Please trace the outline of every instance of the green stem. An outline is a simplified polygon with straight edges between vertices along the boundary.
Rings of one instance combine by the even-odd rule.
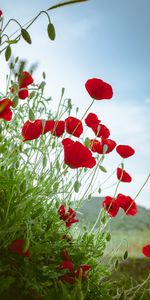
[[[140,194],[144,187],[147,183],[150,177],[150,172],[146,180],[145,181],[137,194],[134,199],[135,200],[139,195]]]

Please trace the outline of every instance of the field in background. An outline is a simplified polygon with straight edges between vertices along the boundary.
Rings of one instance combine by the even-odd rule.
[[[138,213],[135,217],[129,216],[123,216],[123,211],[120,211],[116,217],[112,219],[106,230],[111,232],[111,240],[107,243],[106,254],[106,262],[109,263],[109,257],[113,257],[119,260],[118,270],[114,269],[111,278],[113,282],[113,287],[112,296],[116,291],[118,286],[123,290],[121,291],[131,290],[131,295],[122,296],[121,299],[148,300],[150,299],[150,281],[144,285],[142,285],[138,290],[134,287],[143,283],[147,278],[150,273],[150,259],[144,257],[142,253],[142,246],[150,243],[150,211],[142,207],[138,207]],[[81,226],[86,226],[88,227],[94,224],[97,217],[102,206],[102,198],[98,197],[94,197],[89,201],[86,202],[80,211],[81,215],[77,216],[80,218]],[[127,260],[123,260],[123,255],[128,248],[128,254],[129,256]]]
[[[114,251],[114,255],[122,256],[122,255],[128,247],[129,257],[138,258],[144,258],[141,251],[143,245],[150,243],[150,211],[144,208],[139,206],[138,209],[138,214],[134,216],[127,216],[123,214],[123,210],[120,210],[118,214],[114,219],[113,217],[107,227],[107,231],[111,231],[111,240],[108,244],[107,249],[108,253]],[[98,216],[99,212],[102,207],[102,197],[93,197],[90,201],[86,201],[82,208],[80,210],[81,215],[78,216],[80,220],[81,226],[85,225],[90,228],[95,222]]]

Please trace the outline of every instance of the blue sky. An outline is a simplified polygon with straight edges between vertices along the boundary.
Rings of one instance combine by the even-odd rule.
[[[112,0],[90,0],[86,3],[80,4],[58,9],[50,12],[51,19],[55,26],[56,30],[56,38],[55,42],[51,42],[47,36],[47,20],[45,16],[41,16],[29,31],[32,37],[33,42],[31,47],[22,41],[14,48],[13,53],[21,58],[27,59],[29,63],[38,62],[39,66],[35,74],[36,81],[40,80],[43,71],[47,72],[47,94],[57,100],[60,93],[61,86],[66,88],[66,96],[71,98],[74,103],[80,107],[80,114],[82,114],[90,103],[90,99],[85,90],[84,84],[87,79],[93,77],[101,78],[112,85],[114,90],[114,95],[113,100],[107,101],[95,102],[91,111],[96,112],[100,118],[111,130],[111,137],[119,143],[131,144],[136,149],[136,155],[126,162],[126,169],[133,175],[133,183],[129,185],[122,185],[120,191],[130,195],[134,197],[150,170],[150,136],[149,132],[150,124],[149,118],[150,112],[150,41],[149,36],[150,20],[149,16],[150,6],[150,0]],[[58,2],[49,0],[39,1],[37,0],[15,1],[5,0],[0,4],[6,20],[12,17],[18,19],[22,25],[33,17],[41,10],[45,9]],[[149,197],[150,191],[148,184],[137,200],[138,204],[143,205],[150,208],[150,201]],[[113,154],[106,164],[109,172],[115,166],[116,160],[112,158]],[[10,34],[18,27],[11,25],[8,30]],[[6,71],[6,65],[1,60],[1,70]],[[4,78],[2,78],[1,84],[2,88],[4,84]]]

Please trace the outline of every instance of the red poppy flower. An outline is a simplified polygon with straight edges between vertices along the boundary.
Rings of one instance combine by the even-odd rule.
[[[0,17],[2,17],[3,13],[1,9],[0,12]]]
[[[98,124],[102,121],[99,120],[97,115],[93,113],[89,113],[86,118],[85,121],[85,122],[88,127],[92,127],[94,125],[100,125]]]
[[[116,201],[121,208],[125,211],[126,215],[132,215],[132,216],[136,215],[138,211],[137,206],[135,202],[130,196],[126,196],[122,194],[118,194],[117,199],[116,197]]]
[[[70,272],[74,270],[74,266],[68,253],[67,250],[65,250],[62,252],[62,256],[63,262],[57,267],[60,269],[68,269]]]
[[[118,180],[120,180],[122,182],[131,182],[132,180],[131,176],[124,170],[120,169],[122,168],[117,168],[117,176]]]
[[[42,121],[41,119],[38,119],[32,122],[29,120],[25,122],[22,128],[22,135],[24,139],[24,141],[36,139],[36,138],[40,137],[40,134],[41,136],[43,130]]]
[[[6,121],[10,121],[12,120],[12,116],[13,114],[10,108],[11,107],[13,103],[12,102],[9,98],[5,98],[1,100],[0,101],[0,118],[6,120]]]
[[[51,132],[53,130],[55,122],[54,120],[45,120],[44,125],[43,133],[46,134],[44,133]]]
[[[103,201],[102,204],[102,205],[107,212],[111,217],[115,217],[117,214],[119,210],[119,203],[113,198],[109,196],[106,196]]]
[[[25,89],[19,90],[18,95],[19,98],[23,100],[27,98],[29,95],[28,89],[26,85],[26,87],[23,88]]]
[[[123,158],[127,158],[131,156],[135,153],[135,151],[131,146],[127,145],[118,145],[116,149],[117,153]]]
[[[70,260],[66,260],[64,261],[59,265],[59,269],[69,269],[67,270],[72,271],[74,267],[72,261]]]
[[[106,139],[102,138],[101,141],[95,140],[97,139],[90,140],[90,146],[92,151],[95,152],[100,153],[98,154],[103,154],[104,152],[104,145],[108,146],[107,147],[107,149],[105,153],[106,154],[107,154],[113,151],[116,145],[116,142],[110,139]]]
[[[23,88],[24,86],[26,89],[27,86],[33,83],[33,79],[30,73],[25,71],[21,73],[18,79],[19,87]]]
[[[51,124],[49,123],[52,128],[51,130],[51,134],[58,137],[62,136],[65,130],[65,122],[63,121],[55,121],[51,120]]]
[[[78,119],[74,117],[69,116],[69,117],[65,119],[65,121],[66,129],[67,133],[71,134],[76,137],[80,137],[81,133],[82,135],[83,129],[82,122]]]
[[[111,85],[110,85],[102,80],[97,78],[93,78],[86,81],[88,82],[85,83],[85,87],[87,91],[92,98],[96,100],[111,99],[113,95],[113,91]]]
[[[61,280],[69,283],[74,284],[76,280],[77,277],[78,279],[81,275],[82,280],[86,280],[87,278],[87,272],[92,268],[88,265],[80,265],[78,269],[76,270],[75,271],[74,266],[69,255],[67,251],[63,251],[63,261],[58,267],[58,269],[67,269],[71,272],[66,274],[65,274],[59,277]]]
[[[110,136],[110,131],[105,125],[101,124],[95,124],[97,123],[93,124],[92,123],[91,127],[97,137],[102,137],[106,139],[107,138]]]
[[[60,218],[61,219],[65,221],[66,225],[66,227],[70,227],[73,223],[79,222],[77,221],[80,221],[75,218],[76,216],[76,212],[74,211],[70,208],[69,208],[67,213],[66,210],[66,209],[64,205],[63,204],[59,207],[58,211]]]
[[[150,258],[150,244],[146,244],[148,245],[145,245],[142,249],[143,254],[147,257]]]
[[[67,138],[63,140],[62,143],[64,147],[64,162],[72,168],[78,168],[83,167],[88,168],[92,168],[96,165],[96,161],[94,157],[92,157],[92,155],[91,151],[79,142],[75,142],[68,138]]]
[[[29,257],[30,256],[29,251],[30,250],[28,250],[24,252],[23,249],[24,240],[14,240],[9,247],[10,251],[14,253],[16,253],[20,255],[25,257]]]

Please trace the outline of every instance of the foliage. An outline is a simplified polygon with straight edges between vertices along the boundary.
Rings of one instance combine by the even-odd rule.
[[[80,120],[77,117],[78,110],[76,107],[76,118],[71,115],[73,111],[73,105],[70,99],[65,98],[65,91],[62,87],[60,98],[56,111],[52,112],[51,107],[51,97],[45,97],[46,73],[38,85],[32,76],[35,66],[31,69],[31,74],[24,69],[25,62],[20,62],[17,56],[9,65],[9,74],[7,75],[6,92],[0,94],[0,199],[1,203],[0,210],[0,225],[1,229],[0,238],[0,295],[3,300],[16,299],[53,299],[57,298],[69,300],[112,299],[112,281],[110,275],[113,269],[118,267],[118,259],[108,264],[105,260],[105,253],[106,245],[111,239],[111,233],[105,230],[108,222],[118,213],[119,209],[123,209],[126,215],[136,215],[136,209],[132,210],[132,206],[136,207],[135,201],[128,196],[122,195],[116,197],[117,190],[121,181],[127,180],[123,160],[120,164],[122,172],[119,176],[113,198],[108,196],[109,203],[107,207],[103,201],[103,207],[94,223],[88,228],[84,225],[81,231],[76,219],[76,213],[81,213],[80,208],[87,199],[91,199],[93,191],[92,185],[100,172],[108,173],[102,164],[108,153],[112,152],[116,145],[115,141],[108,139],[111,131],[96,117],[93,125],[93,116],[87,114],[95,100],[111,99],[113,94],[112,87],[101,79],[90,79],[85,85],[88,93],[94,98]],[[50,40],[55,40],[55,29],[46,10],[41,12],[25,27],[19,24],[17,20],[12,19],[3,27],[2,11],[0,17],[2,22],[1,39],[1,46],[6,44],[1,53],[5,51],[5,60],[9,61],[11,54],[11,45],[18,43],[21,37],[29,44],[33,43],[28,29],[43,12],[49,20],[47,30]],[[4,33],[6,28],[13,20],[19,25],[19,34],[12,40]],[[126,158],[134,154],[134,150],[129,146],[120,145],[117,151],[122,158]],[[85,120],[87,126],[93,130],[95,139],[90,141],[82,124]],[[66,5],[84,1],[66,1],[50,8],[48,10]],[[112,200],[117,205],[117,209],[113,215]],[[123,260],[128,256],[126,248]],[[96,190],[100,195],[101,191],[97,186]],[[95,93],[95,83],[98,88]],[[80,138],[75,141],[70,138]]]

